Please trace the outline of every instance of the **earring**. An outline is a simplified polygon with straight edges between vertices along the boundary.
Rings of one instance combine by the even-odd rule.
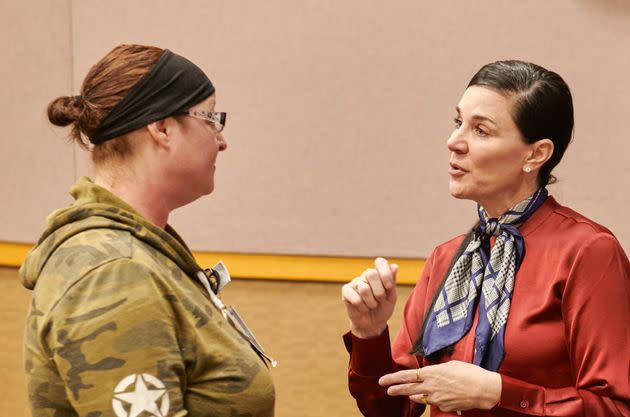
[[[525,165],[524,170],[526,173],[530,173],[531,171],[531,167],[527,166],[526,167]]]

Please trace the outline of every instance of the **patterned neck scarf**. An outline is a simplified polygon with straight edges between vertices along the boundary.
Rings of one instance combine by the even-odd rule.
[[[525,255],[525,243],[518,226],[527,220],[546,200],[548,193],[545,188],[540,188],[532,195],[518,204],[498,218],[489,218],[484,209],[478,205],[479,225],[475,228],[472,238],[460,257],[456,260],[451,270],[440,288],[426,317],[422,335],[422,351],[424,356],[428,356],[459,341],[469,330],[473,322],[476,303],[479,299],[479,318],[475,333],[475,351],[473,363],[491,371],[497,371],[504,356],[504,333],[509,312],[515,276]],[[496,236],[495,244],[490,251],[490,240],[491,236]]]

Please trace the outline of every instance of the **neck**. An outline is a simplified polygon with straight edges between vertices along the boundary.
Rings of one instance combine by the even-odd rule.
[[[154,224],[162,228],[166,226],[171,209],[159,191],[149,183],[140,179],[133,179],[114,177],[102,172],[96,174],[94,182],[98,185],[106,189],[131,206],[140,214]]]
[[[523,186],[517,191],[504,194],[487,201],[482,202],[478,202],[484,209],[487,214],[490,218],[498,218],[513,207],[533,194],[538,189],[538,185],[534,183],[527,186]]]

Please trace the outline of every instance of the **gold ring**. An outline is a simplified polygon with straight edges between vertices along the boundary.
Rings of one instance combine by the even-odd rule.
[[[425,405],[429,405],[428,399],[428,395],[426,394],[422,394],[421,399],[422,403]]]
[[[417,382],[421,382],[420,373],[420,368],[417,368],[416,372],[416,376]]]

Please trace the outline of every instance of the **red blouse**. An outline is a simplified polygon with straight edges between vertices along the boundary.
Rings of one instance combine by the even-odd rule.
[[[610,231],[568,208],[562,206],[550,197],[520,229],[526,243],[526,255],[516,276],[511,307],[505,333],[505,357],[498,371],[503,381],[500,403],[493,410],[469,410],[461,413],[466,416],[576,416],[597,417],[630,416],[630,263],[619,243]],[[452,257],[462,241],[462,235],[437,247],[428,260],[420,278],[405,305],[402,326],[391,348],[388,331],[374,339],[359,339],[348,333],[343,337],[350,356],[349,381],[350,390],[364,416],[401,417],[421,416],[425,406],[410,402],[407,397],[388,397],[385,388],[378,386],[378,377],[395,371],[433,364],[408,353],[418,336],[424,315],[449,266]],[[440,362],[455,360],[472,362],[474,347],[474,331],[469,331]],[[452,416],[457,414],[442,412],[432,405],[431,417]]]

